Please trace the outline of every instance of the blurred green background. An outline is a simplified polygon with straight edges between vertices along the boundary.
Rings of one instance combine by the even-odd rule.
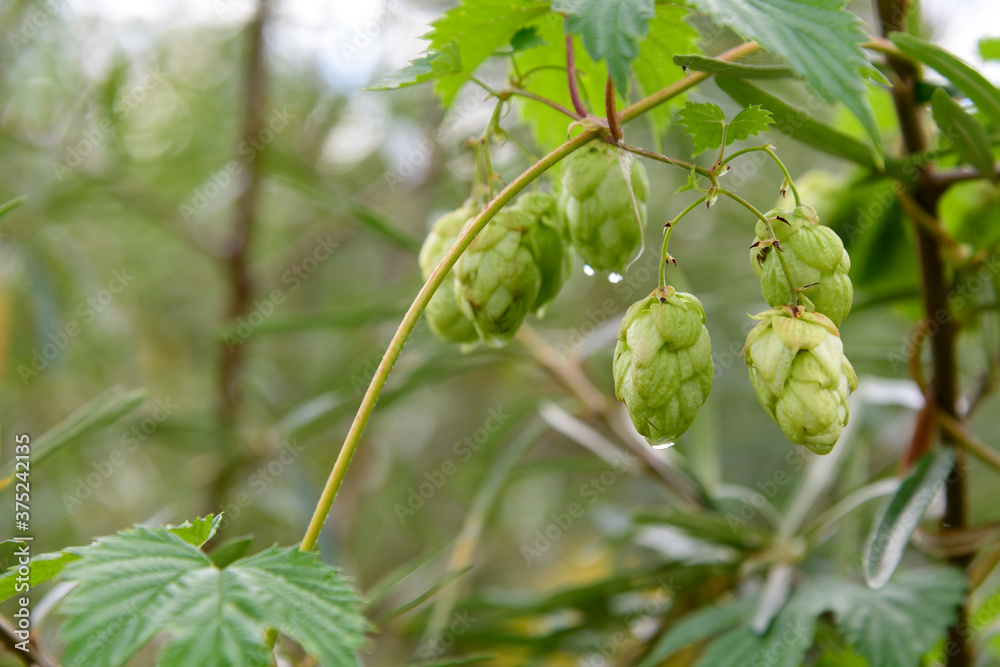
[[[462,140],[481,133],[492,107],[474,87],[443,117],[427,86],[384,94],[358,90],[419,52],[424,24],[446,8],[437,2],[343,3],[275,2],[265,32],[262,122],[271,134],[243,137],[252,4],[215,0],[205,3],[50,3],[15,1],[0,5],[0,200],[26,197],[23,204],[0,220],[0,274],[4,347],[0,408],[3,460],[11,457],[15,432],[36,437],[103,392],[145,388],[143,405],[105,428],[95,429],[32,471],[35,553],[79,544],[138,522],[176,522],[225,509],[223,540],[253,533],[255,548],[299,541],[367,383],[404,310],[421,285],[415,252],[435,216],[458,206],[468,193],[474,163]],[[544,346],[464,351],[437,341],[421,322],[393,372],[320,540],[323,558],[344,568],[373,602],[367,613],[380,625],[369,664],[400,665],[419,647],[433,600],[399,609],[442,581],[453,546],[486,480],[512,446],[527,450],[484,515],[473,567],[448,588],[474,618],[454,639],[461,648],[501,651],[513,665],[537,643],[552,651],[542,664],[580,664],[591,644],[564,636],[579,621],[557,603],[539,605],[547,593],[642,570],[679,555],[705,563],[718,561],[675,531],[635,519],[642,512],[660,512],[673,501],[659,478],[640,465],[619,466],[587,449],[595,433],[620,446],[621,435],[584,411],[580,418],[594,431],[574,439],[551,426],[578,427],[583,385],[565,386],[538,358],[547,349],[559,368],[582,371],[606,398],[613,398],[611,359],[616,327],[626,307],[655,288],[660,227],[686,204],[683,171],[649,162],[652,191],[646,252],[617,284],[583,274],[581,263],[543,320],[528,319]],[[691,214],[672,238],[670,280],[705,303],[717,371],[714,389],[695,426],[674,449],[652,455],[691,471],[709,487],[738,484],[764,493],[779,469],[797,483],[798,453],[756,403],[740,353],[752,314],[766,308],[748,261],[754,221],[731,201]],[[858,183],[816,207],[843,235],[853,258],[857,305],[841,331],[862,383],[852,405],[854,456],[829,493],[840,497],[874,476],[892,474],[913,430],[914,390],[902,359],[920,307],[910,231],[893,203],[872,204],[881,185]],[[254,284],[249,313],[229,318],[235,279],[225,255],[247,171],[260,176],[246,268]],[[754,153],[735,166],[726,183],[763,210],[778,204],[779,171]],[[973,391],[980,370],[997,355],[993,314],[963,334],[964,386]],[[776,146],[794,176],[823,169],[846,181],[854,175],[847,167],[773,132],[762,139]],[[822,568],[849,572],[874,508],[853,515],[852,531],[826,546]],[[997,519],[1000,491],[973,462],[974,522]],[[243,355],[235,375],[239,402],[231,415],[223,408],[219,357],[236,339]],[[509,181],[529,163],[512,140],[494,151],[499,173]],[[586,509],[543,550],[537,539],[576,501]],[[993,397],[977,412],[976,432],[998,432],[998,399]],[[689,158],[690,144],[677,126],[662,136],[665,153]],[[996,294],[993,277],[967,289],[971,299],[994,303]],[[738,108],[711,83],[688,97]],[[652,147],[649,127],[640,121],[626,127],[630,143]],[[893,125],[885,92],[872,94],[888,133]],[[511,112],[501,124],[524,144],[531,140]],[[803,102],[801,87],[778,83],[768,88]],[[797,484],[780,483],[769,498],[779,506]],[[703,48],[713,54],[736,40],[724,34]],[[819,110],[859,136],[846,114]],[[516,610],[494,624],[487,610]],[[842,193],[869,192],[863,206]]]

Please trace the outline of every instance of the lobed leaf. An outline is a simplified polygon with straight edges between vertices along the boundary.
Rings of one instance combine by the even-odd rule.
[[[623,93],[627,91],[631,64],[639,55],[639,42],[649,34],[649,23],[656,13],[654,0],[617,0],[610,2],[603,0],[554,0],[552,10],[567,14],[567,28],[571,33],[579,35],[589,55],[596,61],[606,62],[611,77],[617,90]]]
[[[209,517],[177,528],[138,528],[100,539],[86,547],[65,550],[77,559],[66,566],[60,577],[80,583],[64,599],[61,609],[68,617],[61,634],[67,645],[62,664],[107,667],[123,666],[153,637],[166,632],[171,640],[157,662],[167,667],[251,667],[271,665],[271,649],[263,642],[266,628],[276,628],[299,643],[310,654],[329,666],[356,665],[355,651],[363,646],[368,625],[356,608],[360,598],[336,569],[321,563],[315,553],[276,547],[218,568],[194,543],[207,538],[218,521]]]
[[[694,0],[695,7],[711,15],[745,37],[757,42],[767,50],[785,59],[790,68],[803,75],[820,97],[828,103],[842,102],[861,122],[873,142],[877,159],[881,160],[880,134],[876,118],[867,98],[867,77],[872,67],[860,44],[866,39],[859,27],[860,19],[845,9],[842,0]]]

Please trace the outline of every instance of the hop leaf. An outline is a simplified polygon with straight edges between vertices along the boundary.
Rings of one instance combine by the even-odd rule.
[[[113,667],[126,664],[155,635],[170,633],[170,643],[156,663],[168,667],[241,667],[272,664],[271,652],[264,643],[264,630],[274,627],[299,642],[308,653],[331,666],[356,665],[355,651],[363,646],[367,623],[355,608],[360,599],[338,571],[320,562],[314,553],[301,552],[296,548],[272,548],[222,568],[215,567],[207,555],[182,535],[165,528],[138,528],[100,539],[89,546],[67,550],[80,558],[65,568],[62,578],[80,582],[66,597],[61,608],[68,617],[61,634],[68,643],[62,662],[66,666]]]
[[[828,317],[838,327],[850,311],[853,298],[853,287],[849,277],[850,259],[839,236],[831,229],[819,223],[815,210],[807,206],[800,206],[791,211],[773,209],[766,214],[779,242],[780,251],[767,244],[771,234],[762,220],[757,223],[755,243],[750,252],[751,264],[756,274],[760,277],[763,296],[769,305],[776,307],[789,302],[790,289],[780,262],[775,253],[781,251],[793,277],[799,283],[800,293],[806,296],[818,312]]]
[[[787,438],[793,443],[804,445],[817,454],[829,453],[839,438],[849,416],[848,396],[858,386],[854,369],[844,354],[837,328],[825,315],[795,307],[782,306],[759,314],[755,318],[763,321],[748,334],[744,352],[752,386],[762,406],[781,428]]]
[[[627,312],[619,329],[614,361],[615,396],[625,403],[634,426],[651,444],[675,441],[690,426],[707,397],[712,386],[713,372],[709,333],[704,326],[705,314],[700,301],[692,295],[668,288],[659,288],[646,298],[632,305]]]
[[[560,213],[565,221],[572,243],[584,261],[594,269],[622,272],[642,242],[642,228],[636,217],[632,197],[633,192],[642,223],[646,220],[646,204],[649,193],[649,182],[645,168],[637,161],[632,162],[630,168],[631,191],[623,173],[618,151],[604,142],[593,142],[569,156],[565,161],[559,204]]]

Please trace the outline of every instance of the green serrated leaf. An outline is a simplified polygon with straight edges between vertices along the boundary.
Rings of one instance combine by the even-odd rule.
[[[981,57],[985,60],[1000,60],[1000,37],[982,38],[978,43],[978,50]]]
[[[222,514],[214,515],[210,514],[192,521],[188,521],[178,526],[166,526],[166,529],[186,542],[196,547],[200,547],[213,537],[221,524]]]
[[[871,65],[860,45],[866,38],[859,28],[860,19],[845,9],[842,0],[832,0],[694,0],[693,4],[745,37],[757,42],[767,50],[784,58],[791,68],[804,76],[814,90],[828,103],[841,102],[859,119],[873,141],[876,159],[881,160],[881,140],[877,121],[867,98],[867,84],[864,74]]]
[[[843,579],[824,579],[813,581],[802,588],[800,595],[817,601],[818,605],[833,612],[839,627],[855,650],[867,659],[870,667],[900,667],[921,664],[921,656],[934,647],[957,616],[957,609],[963,600],[966,583],[961,572],[953,568],[935,567],[908,571],[897,576],[893,582],[876,591]]]
[[[606,62],[611,77],[617,90],[623,93],[627,91],[631,64],[639,54],[639,42],[649,33],[649,22],[656,14],[654,0],[617,0],[610,2],[603,0],[553,0],[553,10],[568,15],[567,27],[570,32],[581,36],[584,47],[593,60]]]
[[[769,111],[763,109],[758,105],[752,105],[739,112],[727,126],[726,135],[726,146],[737,140],[744,140],[761,132],[765,132],[774,121]]]
[[[721,145],[724,136],[725,120],[725,115],[720,107],[711,103],[696,103],[688,102],[678,113],[679,118],[678,123],[684,126],[687,133],[692,136],[694,154],[717,148]]]
[[[789,78],[795,76],[794,72],[787,67],[776,65],[757,65],[731,61],[726,61],[699,55],[687,54],[673,56],[674,64],[695,71],[706,72],[719,76],[738,78],[757,79],[772,79]]]
[[[459,65],[455,49],[449,46],[440,51],[430,52],[413,60],[409,65],[387,75],[363,90],[376,91],[384,91],[405,88],[436,80],[442,77],[459,71]]]
[[[716,80],[717,85],[738,103],[745,105],[759,103],[770,111],[774,119],[775,128],[789,136],[826,153],[851,161],[876,171],[879,167],[873,158],[870,148],[852,137],[821,122],[778,98],[743,80],[728,78],[721,78]]]
[[[960,157],[976,168],[981,175],[996,182],[998,177],[993,158],[993,154],[987,130],[976,118],[964,109],[943,90],[939,88],[933,95],[932,100],[933,118],[947,141],[953,145]]]
[[[684,71],[680,66],[672,67],[668,64],[677,53],[689,53],[697,51],[698,33],[686,20],[691,10],[678,4],[657,4],[656,15],[649,23],[649,34],[640,44],[639,56],[633,63],[633,70],[642,94],[647,96],[651,95],[684,77]],[[676,97],[671,103],[660,105],[646,114],[658,134],[669,124],[673,114],[673,109],[684,100]]]
[[[63,664],[84,664],[90,667],[120,667],[155,635],[169,634],[170,642],[157,663],[166,667],[237,667],[271,665],[271,652],[264,643],[264,629],[274,627],[298,642],[310,654],[330,666],[357,665],[354,652],[363,645],[368,622],[355,610],[360,599],[337,570],[321,563],[315,553],[275,547],[222,568],[216,567],[205,553],[168,528],[138,528],[100,539],[89,546],[66,550],[79,559],[65,567],[61,578],[79,582],[63,601],[61,611],[68,616],[61,633],[67,643]],[[202,522],[185,526],[191,534]]]
[[[534,26],[527,27],[518,29],[510,41],[511,50],[516,53],[528,50],[534,48],[549,44],[538,34],[538,28]]]
[[[676,190],[674,194],[679,194],[686,191],[697,190],[699,187],[700,178],[698,177],[696,169],[693,166],[691,170],[688,174],[687,182]]]
[[[938,46],[906,33],[894,32],[888,36],[896,46],[905,53],[937,71],[957,87],[975,103],[979,111],[989,116],[996,122],[1000,122],[1000,91],[976,70],[962,60]]]
[[[915,531],[936,494],[941,490],[954,462],[954,449],[945,447],[924,456],[904,481],[882,515],[874,524],[865,545],[862,557],[862,568],[864,577],[870,588],[877,589],[886,585],[901,560],[911,535]]]
[[[458,72],[437,77],[435,87],[445,107],[449,106],[460,88],[483,62],[496,50],[508,44],[518,30],[538,18],[550,12],[550,4],[535,0],[467,0],[447,11],[444,16],[431,24],[433,29],[425,38],[430,41],[429,51],[443,51],[446,47],[453,48],[457,56]]]

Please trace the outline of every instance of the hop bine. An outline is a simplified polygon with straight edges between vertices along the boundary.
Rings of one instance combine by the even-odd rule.
[[[634,160],[629,168],[631,192],[622,170],[619,151],[608,144],[594,141],[566,158],[561,183],[559,206],[561,216],[565,221],[571,241],[585,263],[595,269],[622,272],[635,254],[642,241],[642,226],[646,219],[646,204],[649,193],[649,181],[644,165]],[[632,196],[633,191],[641,222],[637,221]]]
[[[676,291],[670,286],[654,290],[649,296],[630,307],[620,326],[614,360],[615,391],[617,398],[625,403],[635,428],[653,445],[674,441],[688,429],[709,394],[714,376],[709,334],[704,325],[705,315],[701,302],[693,295]]]
[[[744,351],[752,385],[761,404],[791,442],[805,446],[817,454],[828,454],[839,438],[849,416],[848,396],[858,385],[854,370],[844,353],[837,328],[829,318],[818,312],[810,312],[801,307],[781,306],[758,314],[755,318],[761,321],[748,335]]]
[[[838,327],[852,308],[853,287],[849,277],[850,259],[839,236],[830,228],[820,224],[815,210],[808,206],[800,206],[790,211],[774,209],[764,215],[770,220],[777,242],[775,247],[764,221],[757,221],[756,238],[750,252],[752,267],[760,279],[763,296],[769,305],[775,307],[789,303],[790,288],[775,252],[782,252],[792,276],[802,284],[794,286],[810,301],[817,311],[827,316]]]

